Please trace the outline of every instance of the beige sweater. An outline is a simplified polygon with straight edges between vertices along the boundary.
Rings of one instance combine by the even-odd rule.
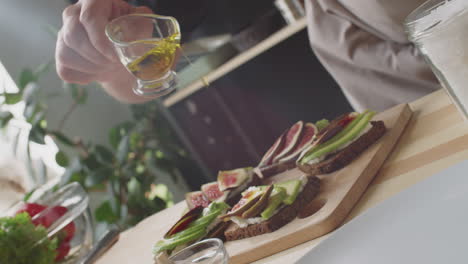
[[[408,40],[404,30],[403,22],[407,15],[426,0],[306,0],[306,7],[308,16],[309,34],[311,45],[318,58],[335,79],[354,108],[360,111],[367,108],[375,110],[383,110],[397,104],[411,101],[440,88],[439,84],[429,67],[416,49]]]

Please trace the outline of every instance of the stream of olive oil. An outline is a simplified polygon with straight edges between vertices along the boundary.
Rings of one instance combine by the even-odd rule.
[[[143,55],[135,60],[127,64],[127,68],[138,78],[145,81],[151,81],[160,79],[171,69],[175,61],[177,54],[177,50],[179,50],[183,56],[191,66],[193,66],[192,62],[184,53],[180,45],[180,35],[175,34],[160,40],[144,40],[137,42],[143,44],[147,44],[155,46]],[[209,86],[209,83],[204,76],[201,80],[205,86]]]
[[[176,58],[177,51],[180,47],[180,42],[178,33],[159,40],[144,40],[137,42],[140,44],[145,44],[154,46],[142,56],[127,64],[127,68],[138,78],[145,81],[157,80],[163,77],[172,67]]]

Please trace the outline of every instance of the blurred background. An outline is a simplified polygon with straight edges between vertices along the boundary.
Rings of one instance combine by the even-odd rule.
[[[8,97],[3,99],[2,111],[17,109],[16,118],[30,124],[10,123],[4,127],[4,158],[15,162],[16,169],[0,170],[4,178],[26,178],[17,181],[25,187],[14,190],[7,184],[0,184],[4,208],[30,190],[49,182],[56,184],[79,180],[97,198],[92,200],[92,209],[102,208],[108,201],[122,218],[122,200],[117,199],[118,205],[114,206],[108,186],[113,184],[112,177],[124,173],[126,177],[123,187],[128,195],[135,195],[135,204],[140,205],[143,198],[155,203],[130,213],[139,216],[127,223],[133,224],[145,217],[183,199],[186,192],[199,189],[201,184],[216,180],[217,171],[256,165],[264,153],[281,133],[298,120],[313,122],[323,118],[332,118],[351,109],[338,86],[323,68],[309,47],[303,2],[297,0],[285,1],[261,0],[257,1],[209,0],[200,1],[198,7],[182,9],[176,5],[161,7],[169,16],[191,12],[191,16],[180,21],[183,33],[184,51],[193,64],[182,59],[178,65],[179,87],[175,93],[142,106],[132,107],[118,102],[107,95],[96,85],[81,87],[63,84],[56,74],[53,62],[55,43],[54,31],[61,27],[61,13],[70,2],[59,0],[21,0],[3,2],[0,11],[0,61],[18,85],[19,91],[9,91],[20,95],[23,100],[8,103]],[[35,84],[41,88],[34,90],[42,108],[33,113],[43,113],[47,126],[34,131],[33,117],[21,117],[34,102],[25,95],[28,85]],[[13,142],[18,130],[27,130],[24,145],[32,139],[33,170],[40,170],[45,165],[48,169],[45,177],[32,176],[25,163],[30,163],[23,147]],[[36,67],[52,62],[49,70],[39,71]],[[46,141],[40,142],[30,135],[37,133]],[[155,159],[153,164],[146,163],[148,155]],[[114,222],[105,217],[97,220],[101,222]],[[141,4],[153,5],[151,1],[137,1]],[[127,199],[124,204],[131,207],[132,199]],[[9,80],[2,75],[4,87]],[[91,165],[90,156],[98,162]],[[29,70],[38,75],[28,75]],[[82,155],[83,145],[87,155]]]

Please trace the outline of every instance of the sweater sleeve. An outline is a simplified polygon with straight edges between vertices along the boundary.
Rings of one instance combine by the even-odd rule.
[[[400,37],[403,33],[398,31],[401,27],[386,24],[385,30],[371,25],[377,25],[383,20],[373,21],[366,17],[358,16],[337,0],[307,0],[306,5],[308,20],[309,39],[315,54],[341,87],[345,95],[356,110],[362,110],[368,108],[376,110],[383,110],[397,104],[411,101],[439,88],[438,82],[427,65],[414,46]],[[387,29],[397,29],[393,34]],[[378,10],[370,10],[367,12],[378,12]]]

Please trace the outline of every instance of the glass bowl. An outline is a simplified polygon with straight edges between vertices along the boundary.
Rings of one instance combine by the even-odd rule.
[[[210,239],[206,239],[189,246],[176,253],[168,259],[175,264],[187,264],[191,263],[206,264],[224,264],[228,263],[228,255],[222,241],[216,238],[212,238]]]
[[[37,204],[47,207],[35,215],[30,219],[34,222],[44,223],[44,219],[54,214],[55,221],[48,223],[47,232],[49,238],[61,235],[60,233],[73,223],[75,231],[73,236],[69,242],[70,249],[63,260],[57,263],[69,264],[74,263],[86,254],[91,248],[93,244],[93,227],[90,212],[88,208],[89,198],[87,194],[83,189],[79,183],[71,183],[55,191],[48,189],[40,189],[35,192],[41,195],[36,195],[26,202],[20,201],[13,206],[2,216],[14,216],[17,212],[25,209],[27,204]],[[57,207],[61,207],[61,213],[57,213]]]

